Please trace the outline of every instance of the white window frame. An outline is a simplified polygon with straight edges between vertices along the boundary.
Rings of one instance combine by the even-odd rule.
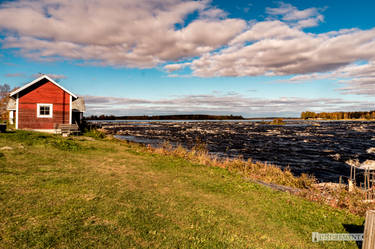
[[[53,116],[53,104],[39,103],[37,105],[37,117],[40,118],[52,118]],[[43,106],[48,106],[50,108],[50,112],[49,115],[44,115],[40,114],[40,107],[42,107]]]

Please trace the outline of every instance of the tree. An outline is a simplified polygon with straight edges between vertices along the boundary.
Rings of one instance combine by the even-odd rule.
[[[314,112],[306,111],[307,112],[302,112],[301,114],[301,118],[303,119],[316,118],[317,116],[318,115]]]
[[[0,120],[7,120],[8,113],[7,112],[7,105],[9,98],[10,86],[7,84],[0,84]]]

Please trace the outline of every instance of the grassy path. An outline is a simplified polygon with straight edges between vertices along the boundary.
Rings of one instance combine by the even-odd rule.
[[[345,227],[362,225],[363,219],[359,217],[300,199],[285,193],[273,191],[262,186],[244,181],[241,177],[222,169],[193,164],[183,159],[146,153],[141,147],[117,141],[101,140],[90,141],[83,138],[65,139],[53,136],[26,132],[17,132],[0,135],[0,156],[0,248],[217,248],[358,248],[356,244],[351,242],[335,242],[315,243],[311,242],[311,232],[334,233],[346,232]]]

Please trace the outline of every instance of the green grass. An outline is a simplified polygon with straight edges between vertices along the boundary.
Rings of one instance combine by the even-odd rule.
[[[245,181],[241,176],[224,169],[195,164],[177,157],[151,154],[140,146],[113,140],[99,139],[95,140],[78,137],[67,139],[56,136],[20,131],[0,135],[0,147],[9,146],[13,150],[0,150],[0,248],[265,248],[358,248],[354,242],[335,242],[315,243],[311,242],[311,232],[332,233],[346,232],[345,226],[362,226],[363,218],[284,193],[274,191],[262,186]]]

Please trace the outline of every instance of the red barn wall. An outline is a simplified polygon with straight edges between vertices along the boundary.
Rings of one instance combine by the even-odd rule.
[[[60,88],[54,84],[48,81],[37,83],[36,82],[35,86],[26,89],[20,93],[19,98],[19,102],[18,129],[54,129],[56,124],[69,124],[70,106],[70,95]],[[37,103],[49,104],[53,104],[53,118],[37,118]]]

